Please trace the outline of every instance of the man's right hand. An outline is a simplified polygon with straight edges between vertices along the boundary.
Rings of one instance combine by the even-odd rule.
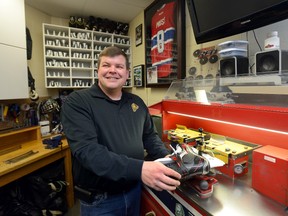
[[[141,173],[142,182],[148,186],[158,191],[166,190],[171,191],[176,190],[176,189],[180,184],[181,175],[177,172],[172,169],[167,167],[160,162],[152,161],[144,161],[142,169],[142,175]]]

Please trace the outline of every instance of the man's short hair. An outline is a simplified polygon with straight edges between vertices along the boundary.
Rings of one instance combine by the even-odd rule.
[[[101,63],[101,59],[103,56],[108,57],[113,57],[121,55],[125,57],[126,63],[126,69],[129,69],[129,61],[128,57],[124,51],[120,48],[115,46],[111,46],[106,48],[100,53],[100,54],[98,58],[98,68],[99,68]]]

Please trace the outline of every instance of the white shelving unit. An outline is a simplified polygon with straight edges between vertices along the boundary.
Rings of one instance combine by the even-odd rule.
[[[43,26],[44,61],[45,81],[45,88],[88,88],[95,82],[97,82],[98,75],[97,74],[97,68],[98,56],[103,49],[109,46],[116,46],[121,48],[128,56],[131,63],[131,40],[129,36],[120,35],[94,31],[80,29],[54,25],[44,23]],[[125,87],[132,87],[131,72],[130,77],[127,81]]]

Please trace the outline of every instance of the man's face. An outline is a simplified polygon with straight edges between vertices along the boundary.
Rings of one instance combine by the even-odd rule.
[[[102,56],[101,58],[101,62],[98,71],[98,77],[99,85],[107,90],[118,89],[122,89],[122,88],[129,76],[129,72],[126,68],[126,61],[124,56],[120,55],[119,56],[111,57]]]

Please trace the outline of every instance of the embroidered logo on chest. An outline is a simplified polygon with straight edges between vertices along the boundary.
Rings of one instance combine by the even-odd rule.
[[[139,106],[137,104],[133,103],[132,102],[131,107],[134,113],[135,112],[139,109]]]

